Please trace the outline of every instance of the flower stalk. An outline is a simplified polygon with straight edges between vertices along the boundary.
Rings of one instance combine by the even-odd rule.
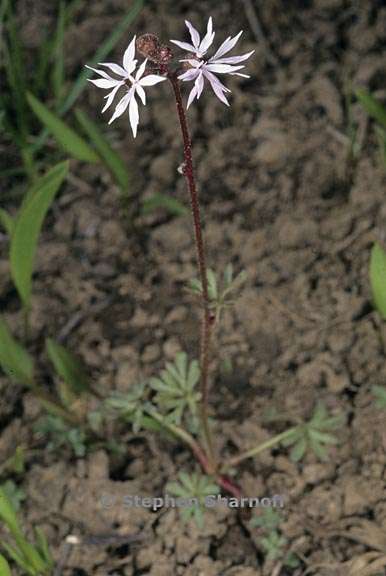
[[[201,401],[201,419],[205,441],[208,450],[210,467],[214,473],[216,467],[216,462],[213,444],[212,434],[210,429],[208,407],[209,385],[209,360],[210,344],[213,320],[209,302],[206,259],[203,239],[199,199],[195,181],[192,157],[192,148],[190,135],[185,111],[183,105],[179,82],[177,75],[173,72],[169,72],[168,77],[173,88],[181,131],[183,140],[184,154],[184,167],[183,171],[188,185],[190,196],[194,228],[198,267],[202,286],[202,300],[203,310],[202,329],[200,343],[201,387],[202,400]]]

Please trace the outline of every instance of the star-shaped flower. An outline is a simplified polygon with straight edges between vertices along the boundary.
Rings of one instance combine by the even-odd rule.
[[[206,34],[201,42],[199,31],[194,28],[190,22],[186,21],[192,40],[192,44],[171,40],[175,44],[186,51],[190,52],[189,58],[179,61],[186,62],[192,67],[178,77],[184,81],[194,81],[194,85],[188,98],[187,109],[196,97],[198,100],[204,88],[205,80],[208,80],[216,96],[225,104],[229,106],[229,102],[224,94],[232,92],[217,78],[216,74],[225,74],[236,75],[248,78],[250,76],[237,72],[245,67],[244,65],[238,66],[236,65],[246,60],[254,53],[254,50],[240,56],[224,57],[228,52],[234,48],[242,33],[241,30],[236,36],[227,38],[221,45],[213,56],[208,59],[203,59],[212,43],[215,35],[213,31],[212,17],[208,21]]]
[[[166,80],[166,78],[158,75],[150,74],[144,75],[147,59],[141,64],[134,75],[137,64],[135,57],[135,45],[136,37],[134,37],[123,55],[123,67],[114,63],[100,63],[101,66],[105,66],[121,78],[119,80],[110,76],[105,71],[86,66],[101,76],[102,78],[94,80],[88,80],[100,88],[107,89],[113,88],[105,97],[107,100],[102,112],[105,112],[111,105],[120,87],[126,87],[126,93],[116,105],[114,113],[109,122],[109,124],[124,113],[129,105],[129,115],[133,136],[136,137],[139,118],[138,104],[136,100],[136,95],[138,95],[143,104],[146,105],[146,96],[144,87],[150,86]]]

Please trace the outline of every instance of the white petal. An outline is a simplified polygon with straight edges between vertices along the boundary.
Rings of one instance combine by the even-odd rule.
[[[142,86],[138,83],[135,84],[135,89],[143,104],[146,105],[146,96],[145,91]]]
[[[234,73],[230,73],[230,75],[235,75],[245,78],[250,78],[250,75],[242,74],[244,73],[232,72]]]
[[[213,31],[213,26],[212,17],[210,17],[208,21],[207,27],[207,31],[204,37],[199,46],[199,51],[202,55],[206,53],[206,52],[213,42],[213,41],[215,34]]]
[[[136,73],[135,79],[138,81],[142,76],[145,70],[146,66],[148,60],[146,58],[142,63],[138,69]]]
[[[234,47],[241,35],[243,31],[241,31],[234,37],[228,37],[222,44],[214,55],[210,60],[210,62],[218,59],[222,56],[228,52]]]
[[[131,90],[126,94],[123,97],[116,106],[115,111],[109,122],[110,125],[113,121],[124,113],[133,95],[133,89],[129,89]]]
[[[118,75],[126,78],[127,77],[127,73],[120,65],[113,63],[98,63],[98,65],[102,65],[107,67],[111,70]]]
[[[138,82],[141,86],[149,86],[154,85],[167,79],[166,77],[150,74],[140,79]]]
[[[252,51],[240,56],[236,56],[217,59],[216,60],[210,59],[210,63],[216,63],[233,64],[237,64],[249,58],[255,51],[254,49],[253,51]]]
[[[189,30],[191,36],[192,42],[196,50],[197,50],[200,43],[200,36],[199,32],[195,29],[189,21],[185,20],[185,23]]]
[[[106,104],[102,110],[102,114],[103,113],[109,108],[113,101],[115,96],[121,85],[125,84],[123,82],[119,84],[104,98],[107,98]]]
[[[95,72],[101,76],[106,79],[113,80],[114,80],[110,75],[105,72],[105,71],[93,68],[91,66],[85,65],[85,67]]]
[[[139,118],[138,105],[135,98],[135,94],[130,100],[129,108],[129,112],[130,122],[133,133],[134,138],[136,137],[138,124],[139,122]]]
[[[112,88],[120,84],[120,81],[116,80],[99,79],[95,80],[89,79],[87,80],[92,83],[98,87],[98,88],[109,89],[107,88]]]
[[[188,109],[196,96],[197,92],[197,90],[196,85],[194,85],[189,95],[187,103],[187,109]]]
[[[129,45],[126,50],[123,57],[123,66],[129,75],[133,70],[135,66],[133,68],[133,64],[135,53],[135,48],[136,36],[134,36],[134,37]]]
[[[200,71],[195,83],[197,91],[197,99],[199,99],[203,90],[204,86],[204,79],[202,71]]]
[[[175,44],[182,49],[187,51],[190,52],[195,52],[196,50],[194,46],[185,42],[182,42],[174,40],[171,40],[169,41]]]
[[[190,81],[195,80],[200,73],[201,72],[197,69],[191,68],[193,69],[190,69],[184,73],[178,76],[178,79],[184,81]]]
[[[230,92],[216,77],[216,76],[209,71],[205,70],[204,73],[205,76],[209,81],[214,92],[219,99],[221,101],[229,107],[229,103],[224,94],[225,91]]]
[[[239,70],[245,67],[244,65],[240,66],[234,66],[227,64],[216,64],[212,63],[214,64],[208,64],[204,66],[205,68],[206,69],[217,74],[218,73],[222,74],[227,73],[234,73]]]

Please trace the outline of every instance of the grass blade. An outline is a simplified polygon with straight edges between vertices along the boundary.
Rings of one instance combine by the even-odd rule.
[[[63,391],[63,401],[70,403],[76,399],[81,394],[89,389],[88,377],[81,361],[64,347],[53,340],[47,337],[46,342],[46,349],[49,357],[57,373],[63,380],[67,386]]]
[[[5,558],[0,553],[0,576],[12,576],[9,566],[9,565]]]
[[[75,114],[78,121],[89,138],[94,145],[96,150],[107,167],[110,171],[123,192],[127,191],[129,183],[129,175],[124,162],[118,154],[113,150],[108,141],[95,123],[83,112],[79,109],[75,109]]]
[[[0,365],[4,372],[13,380],[21,384],[31,385],[33,383],[34,371],[34,364],[33,359],[21,344],[15,340],[11,333],[5,320],[0,317]]]
[[[369,273],[374,305],[383,319],[386,319],[386,253],[378,243],[375,243],[371,252]]]
[[[63,173],[63,167],[65,163],[60,162],[39,178],[37,182],[29,188],[26,194],[24,195],[22,203],[20,208],[19,213],[24,209],[29,202],[41,188],[53,183],[59,178],[60,179]]]
[[[23,207],[17,219],[12,237],[10,251],[10,256],[11,276],[24,305],[28,309],[30,306],[30,301],[32,286],[32,274],[35,254],[39,236],[43,221],[48,210],[55,196],[68,172],[68,162],[63,162],[51,170],[56,173],[54,178],[48,173],[43,177],[33,196]]]
[[[355,91],[356,96],[358,100],[369,116],[376,120],[384,128],[386,128],[386,108],[367,91],[364,89],[360,88]]]
[[[30,93],[27,94],[27,99],[33,111],[45,127],[52,133],[59,144],[73,157],[79,160],[92,163],[98,162],[99,158],[91,147],[71,128],[57,116],[53,113],[42,103]]]
[[[59,107],[59,103],[63,93],[65,73],[64,72],[64,42],[65,20],[66,15],[64,2],[60,1],[56,32],[54,42],[53,55],[54,53],[54,66],[52,72],[52,87],[54,96],[57,103],[57,108]]]
[[[189,210],[180,202],[176,199],[170,196],[161,193],[157,193],[142,201],[142,214],[146,215],[150,213],[159,208],[164,208],[170,213],[176,216],[183,216],[188,214]]]
[[[14,226],[14,221],[12,217],[5,210],[0,208],[0,223],[3,227],[9,236],[11,236],[13,232]]]
[[[8,528],[14,537],[23,537],[22,531],[15,512],[10,502],[4,489],[0,485],[0,518],[3,522]]]

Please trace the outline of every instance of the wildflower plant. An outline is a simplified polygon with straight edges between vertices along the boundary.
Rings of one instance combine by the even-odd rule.
[[[131,422],[135,431],[145,428],[162,430],[183,442],[191,449],[202,470],[202,475],[180,473],[179,482],[168,484],[169,491],[180,496],[204,496],[222,490],[240,498],[240,489],[231,476],[235,474],[237,466],[246,459],[286,441],[300,460],[309,446],[321,457],[325,446],[336,441],[328,431],[333,424],[323,409],[318,408],[310,424],[301,423],[282,432],[264,443],[225,460],[219,453],[213,436],[216,425],[209,412],[209,369],[211,345],[214,329],[220,319],[222,311],[233,304],[235,294],[245,280],[245,272],[234,275],[233,267],[229,263],[220,280],[212,268],[208,268],[203,236],[200,203],[193,166],[192,145],[186,110],[201,97],[206,87],[210,87],[215,96],[225,105],[230,106],[228,98],[232,91],[219,79],[228,76],[250,78],[242,71],[247,60],[252,57],[254,50],[238,55],[231,54],[243,32],[227,37],[218,47],[214,47],[215,34],[213,21],[210,16],[203,36],[189,21],[185,21],[190,37],[189,41],[171,40],[172,44],[183,51],[180,57],[175,57],[171,46],[161,43],[156,35],[148,33],[131,40],[124,54],[122,64],[100,63],[98,68],[92,68],[100,77],[89,81],[98,87],[107,90],[103,112],[115,105],[109,124],[128,111],[132,134],[136,138],[139,122],[139,110],[137,98],[144,105],[148,102],[145,90],[167,80],[171,87],[182,137],[184,159],[181,170],[186,180],[191,204],[198,271],[198,277],[190,282],[189,290],[201,300],[202,324],[198,361],[189,359],[184,352],[177,354],[174,362],[168,362],[159,375],[123,394],[115,394],[106,400],[106,405],[125,420]],[[201,525],[201,511],[198,507],[184,510],[184,519],[194,518]],[[184,106],[182,87],[193,82]]]

